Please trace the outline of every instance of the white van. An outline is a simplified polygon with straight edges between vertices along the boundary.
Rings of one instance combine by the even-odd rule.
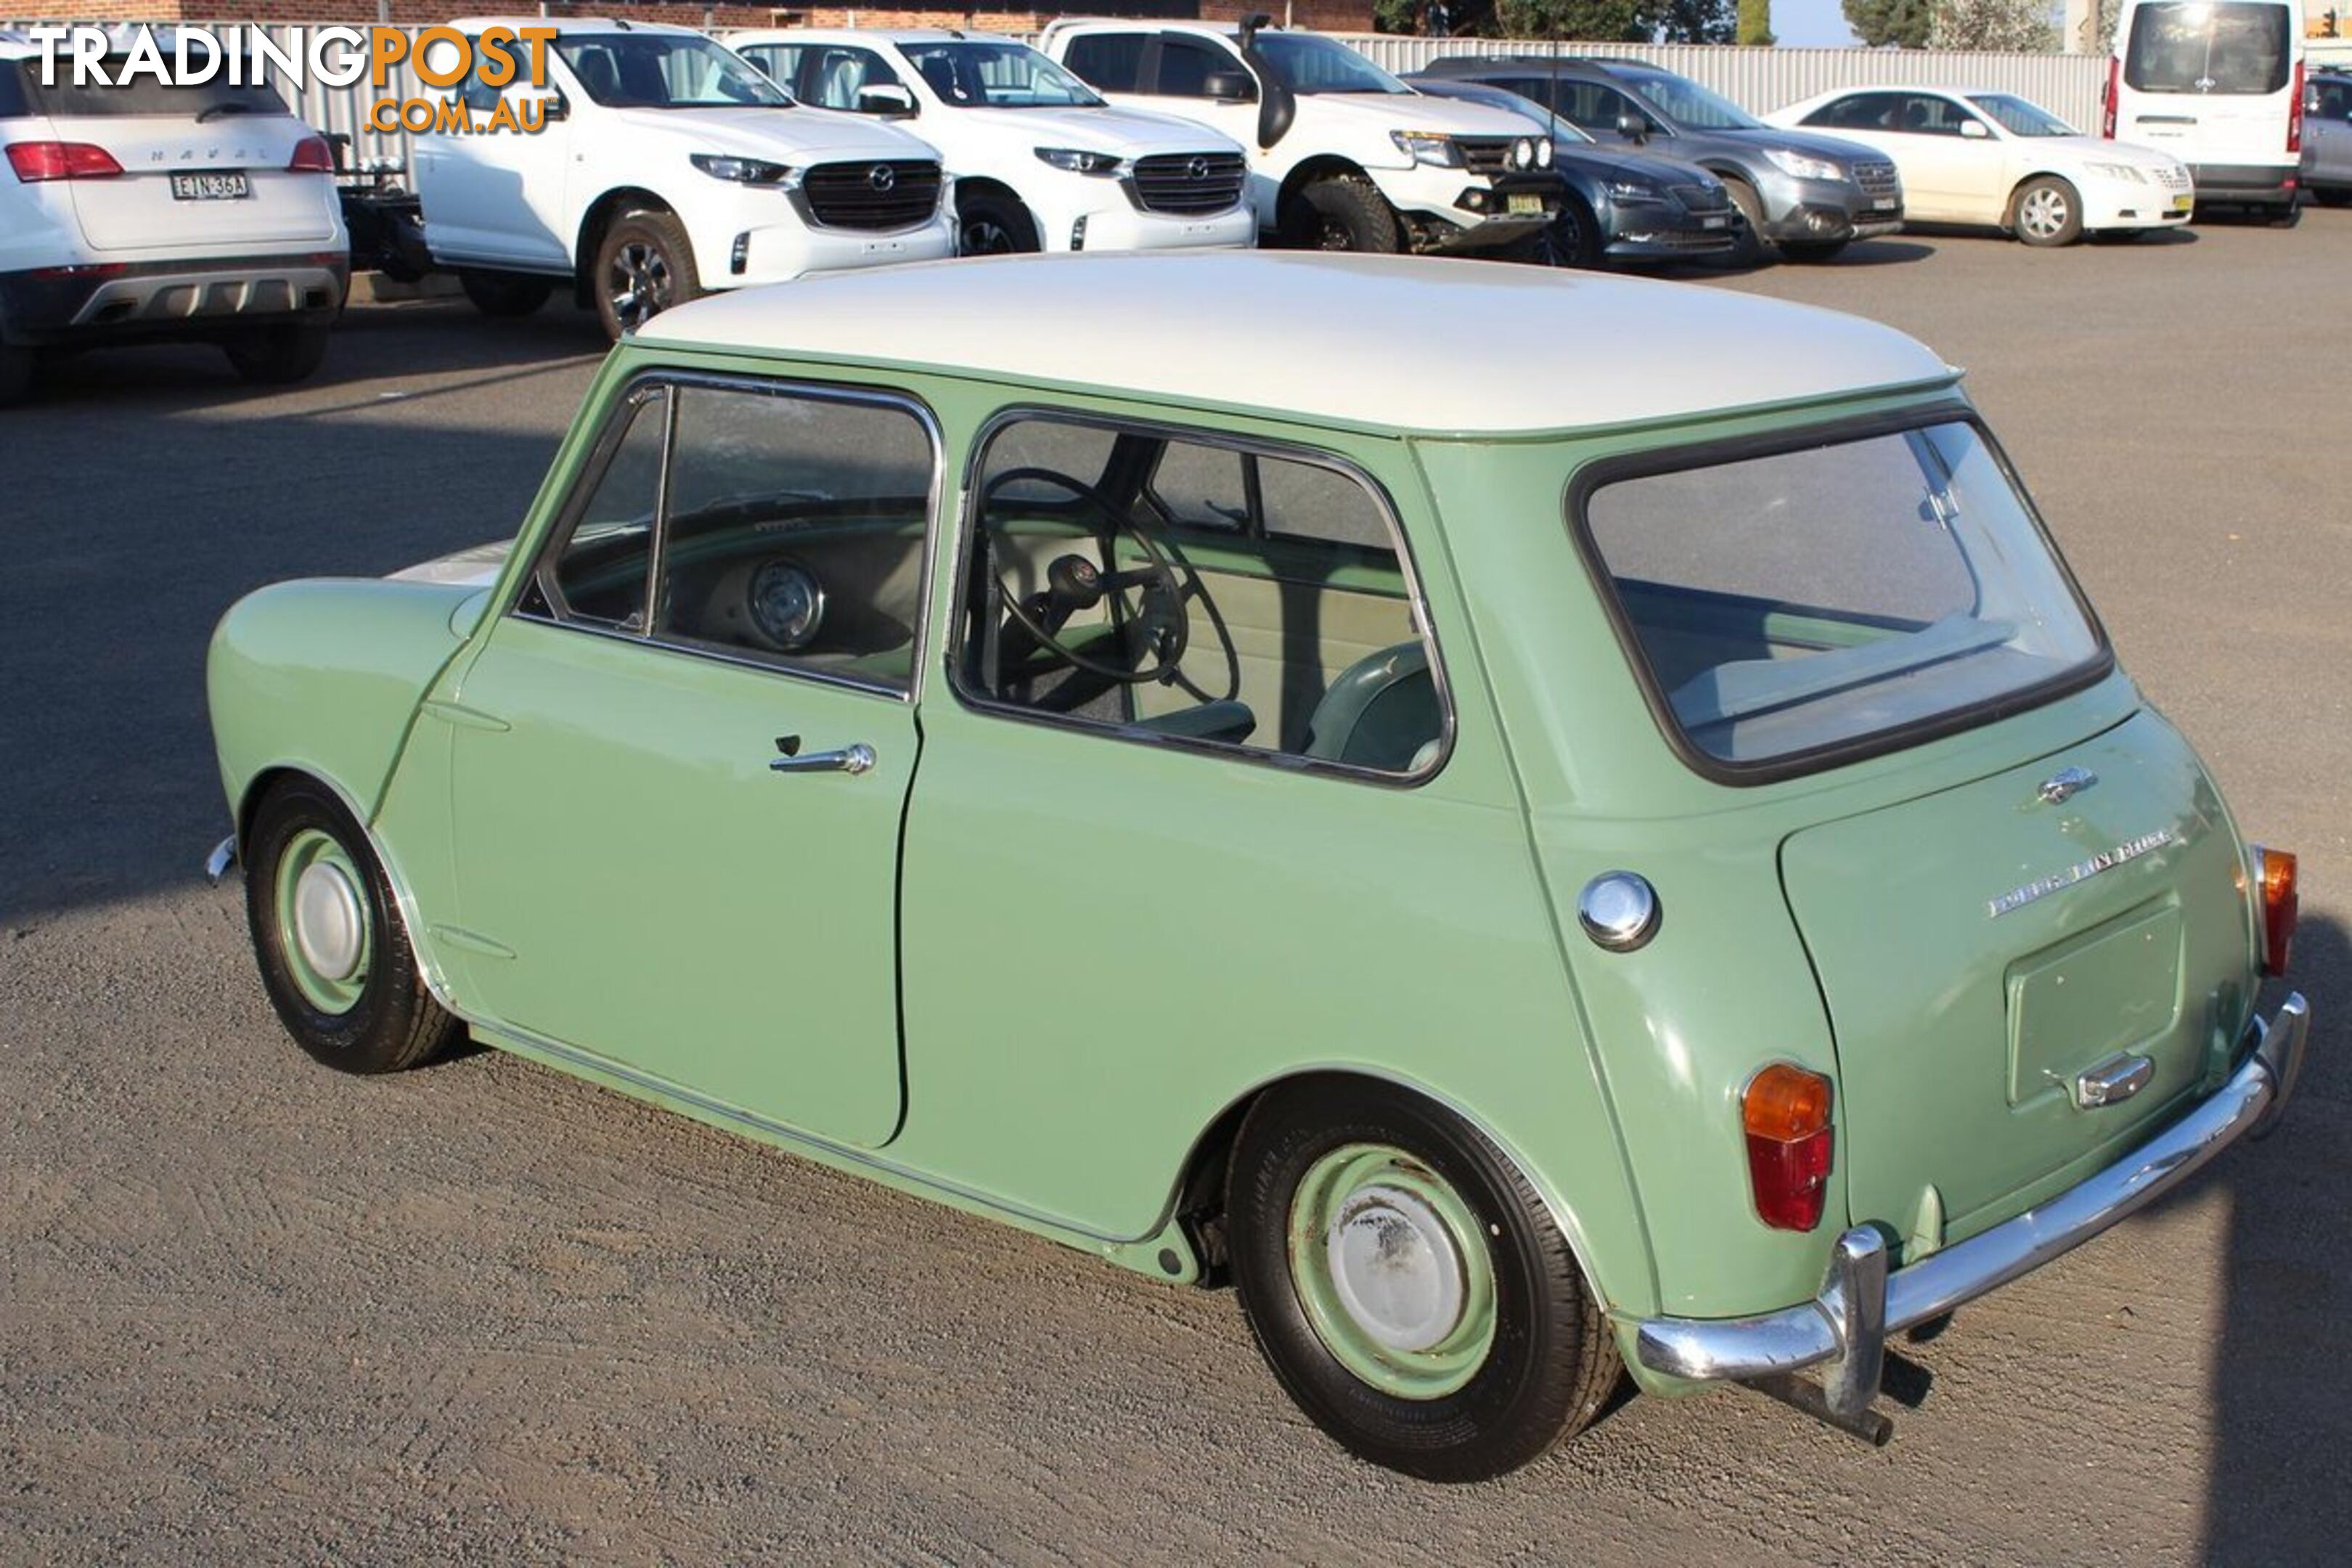
[[[2190,165],[2199,203],[2268,206],[2279,224],[2292,225],[2297,210],[2305,66],[2302,18],[2298,0],[2122,0],[2104,98],[2102,134],[2109,139],[2145,143],[2172,153]]]

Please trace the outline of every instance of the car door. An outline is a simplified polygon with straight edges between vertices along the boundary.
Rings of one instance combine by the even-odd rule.
[[[1893,134],[1901,142],[1898,163],[1911,216],[1958,223],[1996,224],[2003,219],[2009,146],[1979,117],[1952,100],[1936,92],[1904,94]]]
[[[897,992],[898,852],[903,809],[919,753],[911,696],[938,447],[927,412],[898,397],[761,381],[678,375],[641,381],[630,393],[513,605],[427,710],[450,726],[459,929],[444,942],[467,954],[467,993],[497,1024],[668,1091],[844,1142],[872,1146],[891,1138],[901,1110]]]
[[[2304,132],[2308,179],[2327,186],[2352,186],[2352,85],[2337,79],[2325,79],[2313,89]]]
[[[488,263],[542,270],[569,270],[572,228],[568,220],[567,188],[577,116],[595,110],[572,82],[558,87],[561,68],[551,51],[548,81],[557,91],[540,131],[418,135],[412,153],[429,247],[440,261]],[[478,67],[449,90],[477,124],[486,122],[504,100],[512,114],[525,99],[547,97],[547,89],[531,87],[525,72],[502,88],[483,81]]]

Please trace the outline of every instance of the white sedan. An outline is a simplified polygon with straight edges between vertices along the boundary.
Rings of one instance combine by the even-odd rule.
[[[2086,232],[2126,232],[2186,224],[2195,203],[2192,178],[2184,163],[2154,148],[2086,136],[2028,100],[2002,92],[1883,87],[1843,89],[1798,102],[1765,118],[1774,124],[1819,130],[1881,150],[1898,164],[1910,221],[1997,226],[2033,247],[2072,245]]]

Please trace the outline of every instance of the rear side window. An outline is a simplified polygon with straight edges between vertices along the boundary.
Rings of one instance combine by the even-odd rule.
[[[22,62],[0,61],[0,120],[26,118],[33,113],[26,89],[26,79],[32,68]]]
[[[2235,0],[2168,0],[2141,6],[2134,15],[2122,74],[2126,86],[2139,91],[2260,96],[2278,92],[2288,85],[2290,47],[2289,14],[2286,5]]]
[[[1582,523],[1660,705],[1689,747],[1731,770],[1832,759],[1874,739],[1947,721],[1956,727],[2018,695],[2058,684],[2096,665],[2103,649],[2097,634],[2003,464],[1974,424],[1956,420],[1728,460],[1662,458],[1653,470],[1601,481],[1582,501]]]
[[[30,113],[62,118],[156,116],[223,118],[237,114],[286,116],[289,109],[271,86],[231,86],[221,80],[189,86],[160,83],[146,72],[120,86],[74,85],[73,73],[61,63],[53,86],[43,86],[37,65],[19,61],[13,69],[24,107],[9,109],[8,70],[0,68],[0,116]],[[119,80],[129,57],[107,58],[100,67],[109,82]]]
[[[1145,36],[1131,34],[1091,34],[1072,39],[1064,62],[1068,68],[1097,89],[1108,92],[1135,92],[1139,89]]]
[[[1904,95],[1889,93],[1866,93],[1844,96],[1815,110],[1802,121],[1805,125],[1853,130],[1891,131],[1900,127]]]

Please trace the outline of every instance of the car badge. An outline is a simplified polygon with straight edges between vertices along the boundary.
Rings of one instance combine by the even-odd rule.
[[[1988,901],[1988,917],[1997,919],[2055,892],[2063,890],[2157,849],[2180,842],[2178,833],[2168,826],[2127,840],[2053,875],[2024,884]]]
[[[1186,167],[1187,177],[1192,181],[1202,181],[1207,178],[1209,172],[1209,163],[1205,157],[1196,156],[1190,160]]]
[[[2078,766],[2068,766],[2042,782],[2037,790],[2039,800],[2051,805],[2062,804],[2072,796],[2096,784],[2100,781],[2095,772]]]
[[[869,169],[867,178],[870,187],[877,193],[890,191],[896,184],[896,171],[887,164],[878,163]]]

